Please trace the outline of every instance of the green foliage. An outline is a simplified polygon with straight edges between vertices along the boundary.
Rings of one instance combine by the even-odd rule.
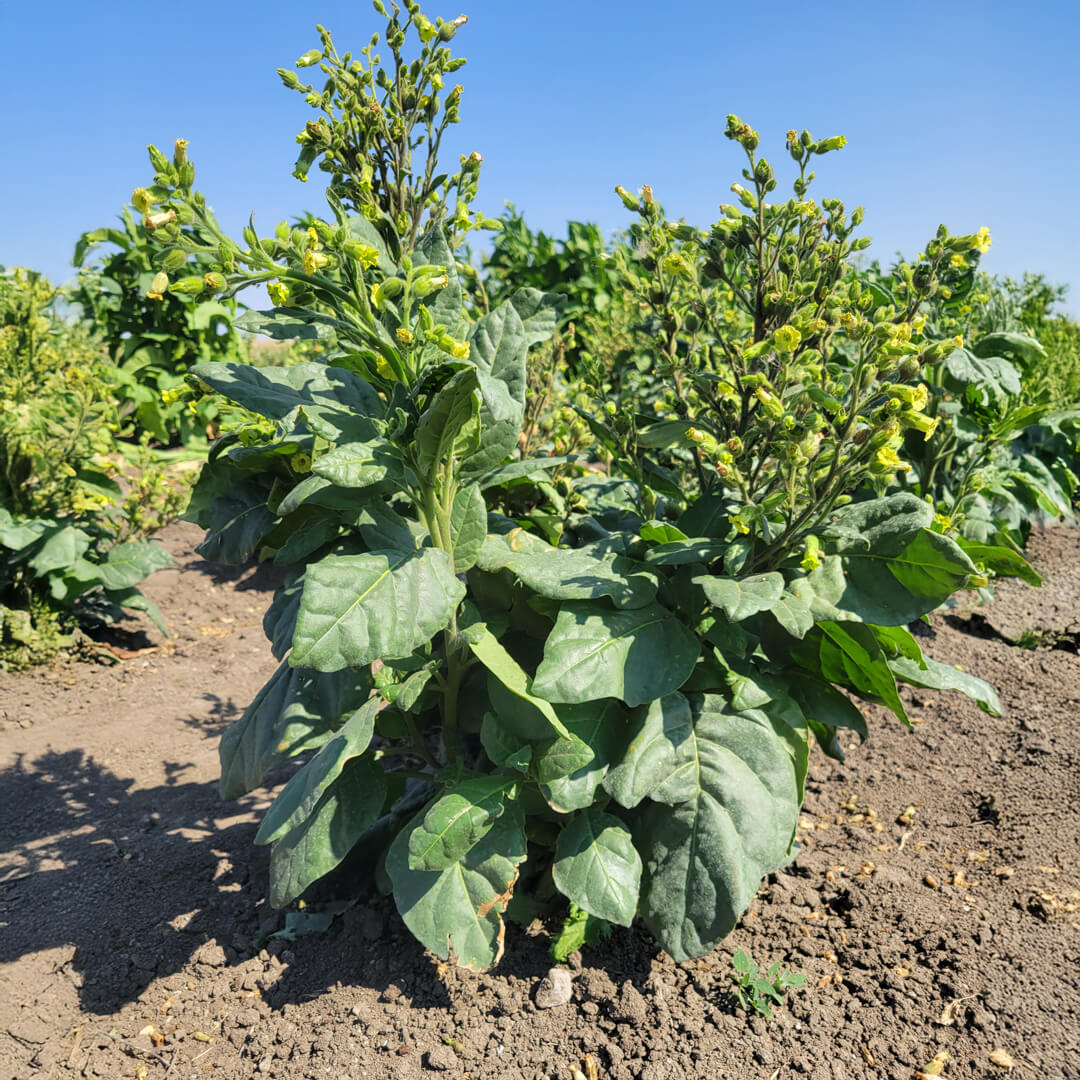
[[[110,367],[83,326],[61,320],[53,309],[58,294],[38,273],[19,269],[0,276],[0,557],[0,662],[17,667],[43,662],[69,643],[78,618],[114,621],[126,609],[145,612],[161,625],[158,611],[135,587],[145,576],[171,561],[161,547],[142,539],[179,510],[185,492],[141,451],[135,452],[133,466],[120,454],[115,435],[119,425]]]
[[[510,900],[548,881],[572,906],[572,940],[641,916],[676,961],[701,956],[730,931],[765,875],[790,862],[813,736],[835,754],[837,729],[866,730],[854,699],[885,703],[904,721],[897,681],[963,690],[996,709],[992,689],[927,661],[905,625],[983,578],[958,542],[934,530],[934,508],[909,493],[889,492],[905,430],[928,423],[910,385],[953,347],[924,336],[912,320],[948,250],[970,250],[978,237],[940,238],[943,254],[912,278],[913,300],[886,305],[846,267],[859,214],[806,198],[808,161],[842,142],[789,134],[797,198],[769,206],[773,170],[755,155],[757,134],[733,117],[728,132],[747,152],[749,189],[709,234],[667,221],[647,190],[638,201],[633,249],[616,256],[617,286],[647,318],[639,336],[653,383],[625,383],[619,402],[578,413],[598,444],[589,464],[524,456],[529,354],[556,335],[559,299],[534,288],[517,289],[486,311],[470,305],[456,254],[478,163],[437,184],[437,135],[458,92],[437,99],[437,79],[460,64],[442,44],[458,26],[431,22],[411,2],[387,15],[385,35],[397,75],[380,75],[373,43],[354,61],[333,52],[328,35],[299,65],[323,64],[330,100],[309,90],[326,130],[310,134],[331,177],[327,216],[264,237],[249,225],[240,244],[224,233],[193,184],[186,151],[169,159],[152,147],[154,215],[171,245],[218,260],[208,273],[227,293],[265,282],[275,307],[244,318],[267,333],[322,341],[325,361],[271,369],[233,363],[197,364],[188,381],[251,419],[215,443],[188,512],[209,533],[199,551],[222,562],[267,557],[291,568],[263,623],[281,667],[222,743],[222,794],[232,798],[261,785],[274,765],[312,751],[278,795],[256,837],[271,847],[271,900],[287,906],[354,849],[363,849],[409,928],[433,954],[479,970],[499,961]],[[659,384],[671,389],[674,418],[644,412]],[[427,165],[405,168],[404,148],[425,145]]]
[[[243,359],[244,348],[233,325],[237,307],[233,299],[213,296],[215,290],[205,282],[199,292],[164,292],[160,275],[180,257],[178,249],[159,239],[147,222],[148,214],[138,221],[129,208],[123,208],[119,227],[100,228],[81,236],[73,259],[80,272],[68,295],[104,345],[115,369],[111,376],[118,407],[121,437],[139,438],[143,433],[165,446],[205,444],[207,431],[218,413],[212,401],[195,410],[178,399],[185,374],[197,362]],[[208,273],[212,264],[206,255],[197,255],[183,266],[186,274],[199,278]],[[101,244],[109,247],[95,265],[86,261],[91,252]],[[146,194],[138,190],[133,197],[149,211]]]
[[[586,947],[595,947],[611,936],[611,923],[590,913],[571,902],[569,912],[558,933],[552,938],[548,953],[556,963],[566,963],[572,954]]]
[[[733,992],[740,1007],[747,1012],[751,1009],[768,1019],[771,1015],[771,1002],[782,1003],[784,993],[789,989],[802,987],[807,979],[803,973],[783,971],[780,962],[774,963],[763,976],[759,974],[758,965],[740,948],[735,953],[732,960],[733,970]]]

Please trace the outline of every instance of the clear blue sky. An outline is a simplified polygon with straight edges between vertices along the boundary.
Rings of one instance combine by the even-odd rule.
[[[722,135],[725,114],[735,111],[760,131],[775,163],[783,161],[783,131],[808,126],[816,136],[847,134],[848,149],[821,160],[817,193],[864,204],[873,253],[887,262],[896,250],[915,252],[941,221],[957,232],[989,225],[995,241],[984,268],[1014,276],[1029,268],[1071,287],[1068,308],[1080,314],[1080,66],[1080,5],[1073,0],[1013,2],[777,3],[631,0],[453,0],[453,8],[427,7],[430,14],[471,16],[453,46],[467,58],[462,115],[452,152],[480,150],[485,160],[478,206],[494,214],[511,199],[534,225],[560,234],[568,217],[597,221],[608,231],[626,223],[612,186],[650,183],[671,214],[702,224],[714,220],[742,161]],[[7,136],[0,185],[0,264],[35,266],[59,281],[70,276],[70,254],[79,232],[111,222],[136,185],[150,180],[144,146],[188,137],[202,188],[226,225],[238,231],[252,209],[262,227],[322,204],[319,172],[304,186],[290,177],[297,133],[310,111],[273,73],[316,44],[315,22],[327,24],[341,48],[358,48],[382,22],[365,0],[122,2],[3,4],[0,35],[6,46],[0,113]]]

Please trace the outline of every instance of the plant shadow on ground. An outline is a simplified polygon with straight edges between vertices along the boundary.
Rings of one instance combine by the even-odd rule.
[[[250,812],[268,801],[260,792],[232,805],[219,801],[215,783],[187,780],[192,764],[164,761],[165,783],[140,789],[77,748],[63,753],[48,751],[31,762],[20,755],[0,776],[0,833],[6,840],[0,859],[0,920],[8,924],[0,938],[0,965],[43,950],[74,947],[60,968],[75,986],[84,1011],[107,1016],[140,997],[152,982],[184,971],[231,968],[256,955],[283,920],[264,900],[267,879],[266,850],[252,846],[258,819]],[[348,913],[353,930],[376,926],[379,947],[361,932],[346,934],[339,921],[321,943],[305,937],[302,963],[266,998],[274,1008],[316,997],[341,981],[381,991],[396,983],[400,990],[403,971],[434,971],[419,945],[390,925],[391,913],[385,901],[376,900],[373,906]],[[444,985],[434,977],[411,980],[415,1007],[445,1008],[448,1001]],[[318,955],[326,948],[333,953],[334,963]]]

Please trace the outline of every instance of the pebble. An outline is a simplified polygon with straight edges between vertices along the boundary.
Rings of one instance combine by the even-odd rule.
[[[556,967],[549,970],[548,974],[538,985],[534,1000],[537,1008],[547,1009],[565,1005],[571,1000],[573,989],[570,974],[563,968]]]

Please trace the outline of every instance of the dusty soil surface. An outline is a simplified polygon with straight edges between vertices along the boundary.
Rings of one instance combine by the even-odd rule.
[[[510,927],[508,952],[495,972],[471,976],[435,963],[405,932],[386,901],[368,896],[319,936],[272,938],[284,920],[266,904],[266,854],[251,844],[266,791],[227,805],[216,798],[216,739],[275,667],[258,624],[275,580],[270,570],[225,571],[191,554],[197,531],[180,525],[163,534],[179,565],[149,583],[179,638],[110,668],[80,662],[0,679],[0,1077],[325,1078],[569,1079],[591,1054],[602,1080],[685,1080],[702,1077],[912,1078],[941,1050],[949,1053],[944,1080],[1008,1075],[1037,1078],[1080,1078],[1080,656],[1067,630],[1080,614],[1080,532],[1058,529],[1033,537],[1033,557],[1048,580],[1041,591],[1007,583],[988,607],[935,616],[923,636],[928,653],[993,681],[1007,712],[994,719],[958,695],[907,694],[915,731],[878,715],[866,746],[851,745],[845,765],[815,758],[800,835],[805,850],[788,872],[771,877],[731,938],[696,964],[675,964],[638,928],[621,932],[571,966],[572,999],[562,1006],[537,1008],[537,992],[549,966],[545,930]],[[732,952],[741,946],[765,967],[777,959],[808,977],[769,1022],[738,1010],[728,991]],[[1034,651],[1011,644],[1025,630],[1056,630]]]

